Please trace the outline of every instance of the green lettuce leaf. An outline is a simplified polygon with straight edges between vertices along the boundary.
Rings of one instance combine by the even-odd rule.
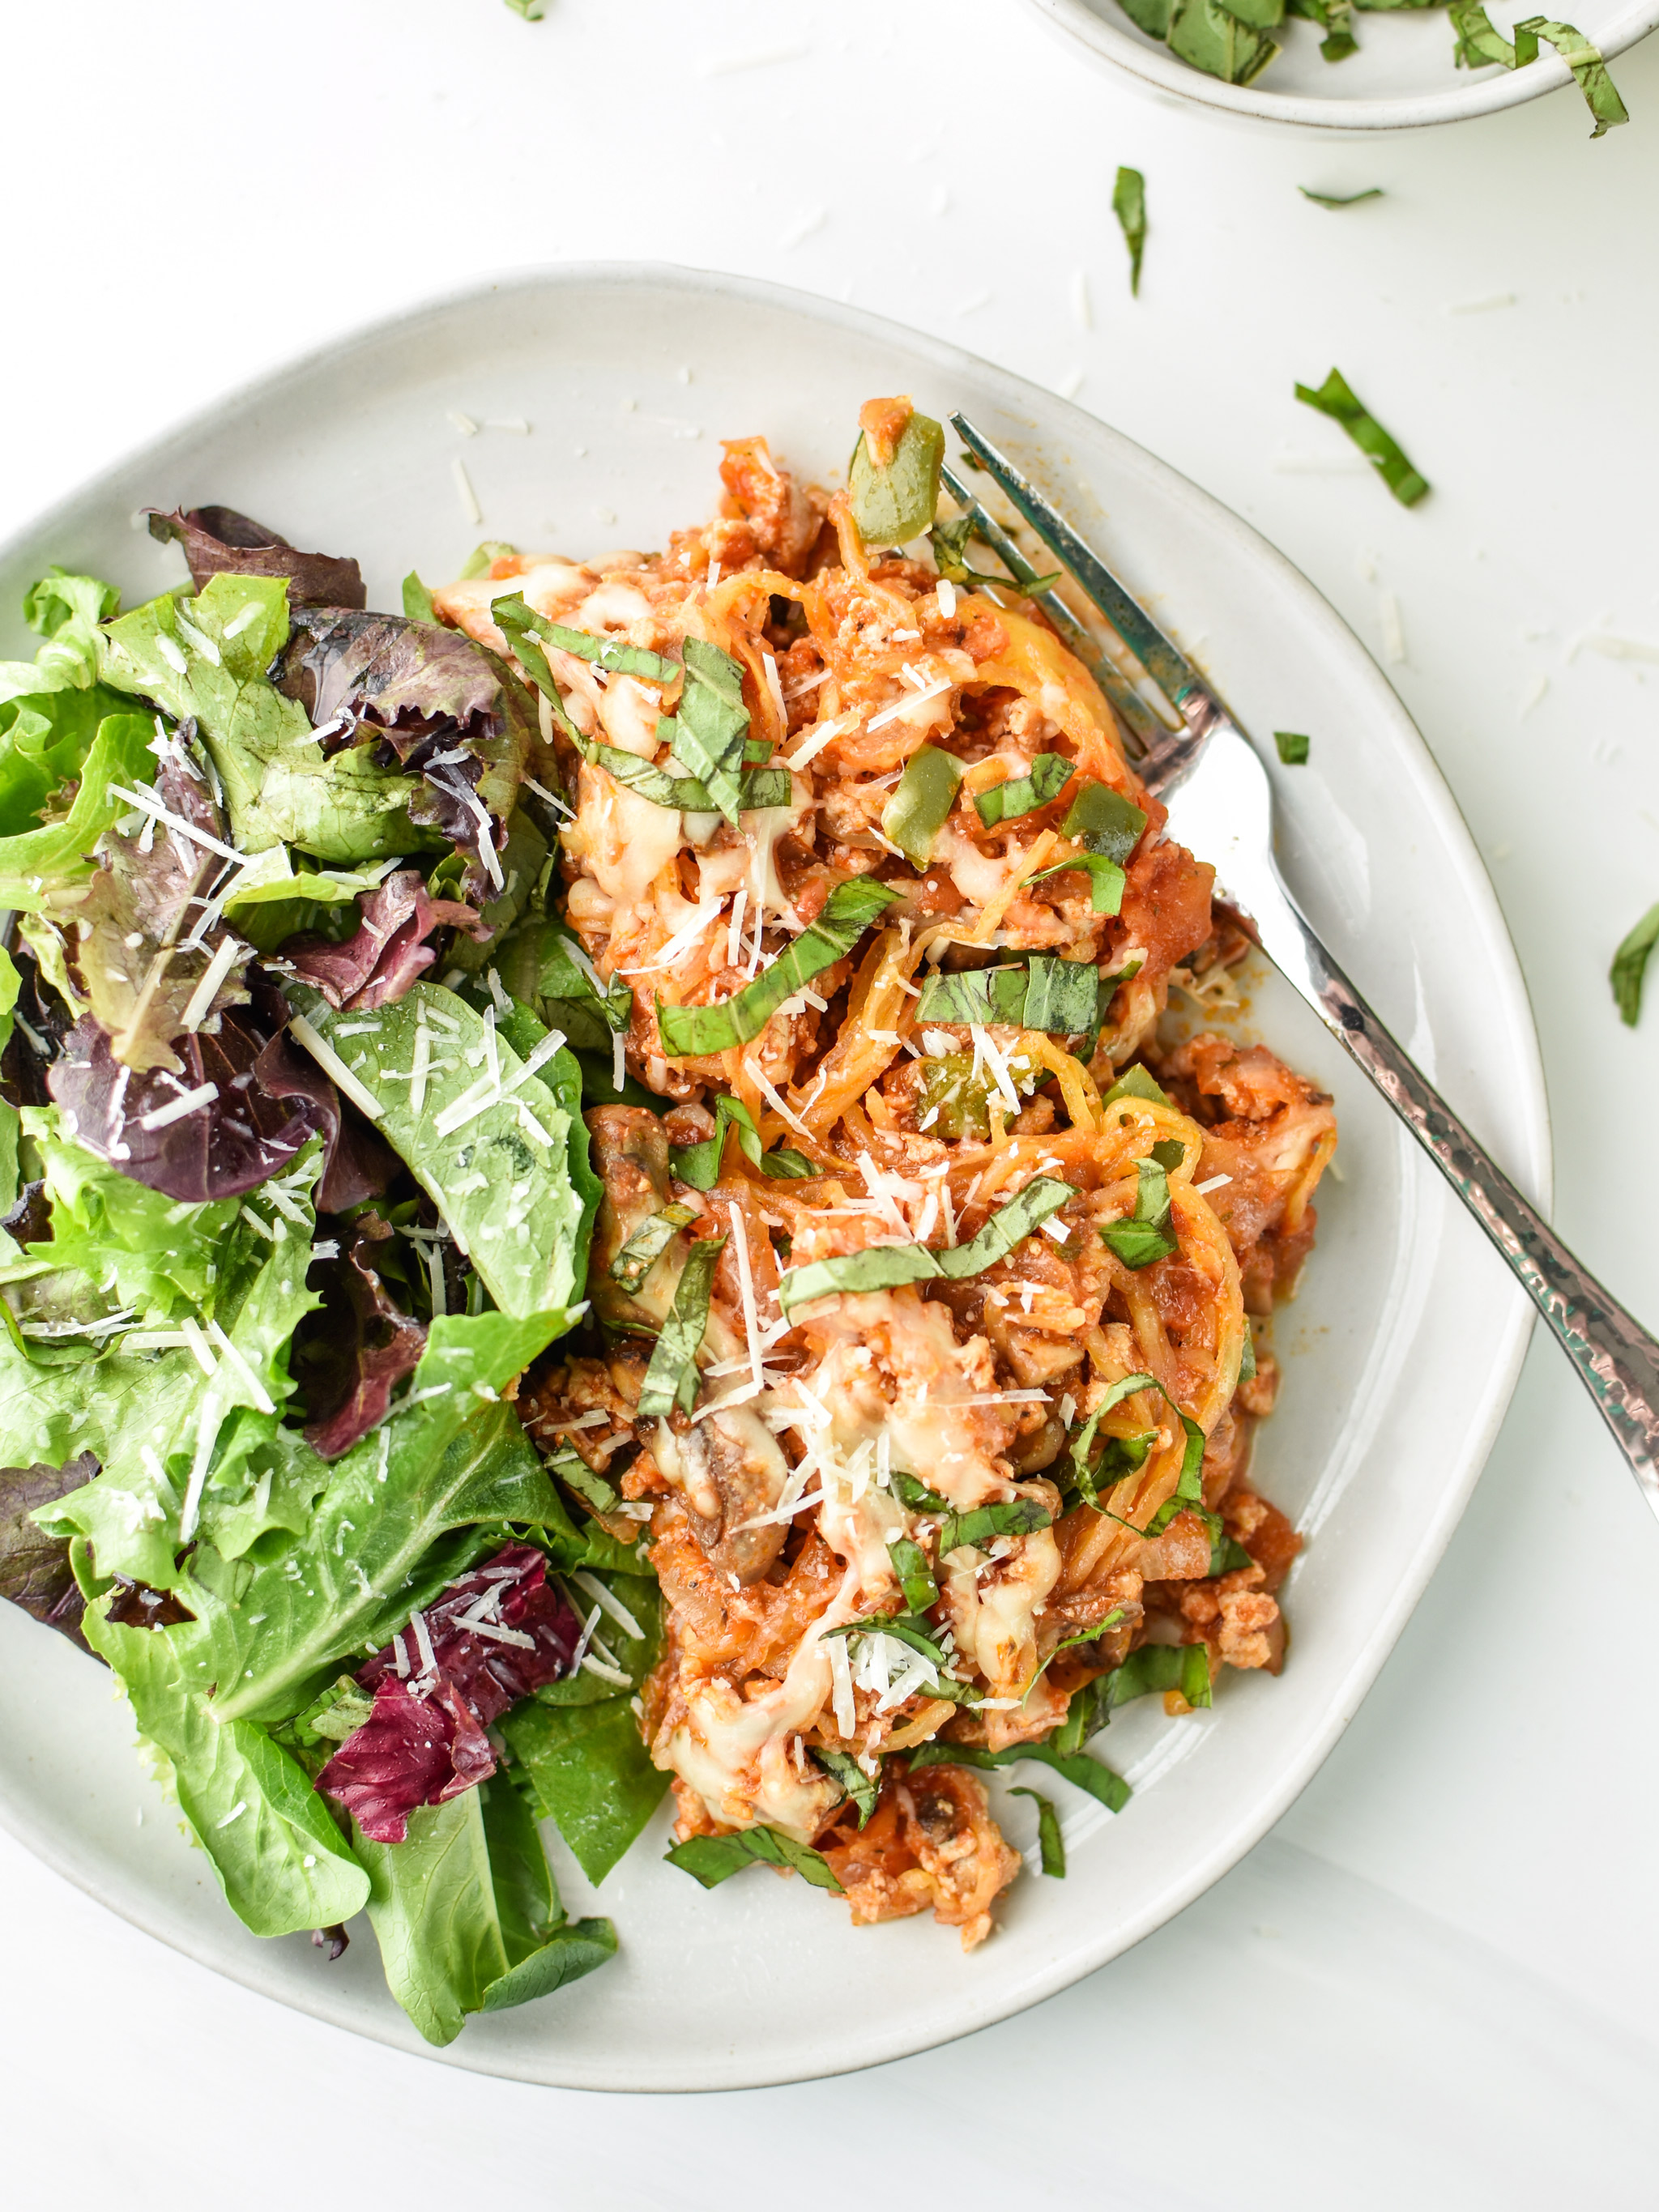
[[[175,1632],[114,1624],[106,1618],[106,1603],[94,1602],[82,1620],[88,1640],[118,1674],[131,1700],[140,1732],[162,1754],[180,1807],[238,1917],[256,1935],[273,1936],[344,1922],[369,1901],[369,1881],[301,1765],[258,1726],[245,1719],[221,1726],[185,1681],[186,1650]]]
[[[469,2014],[499,2010],[546,1996],[607,1962],[617,1948],[614,1928],[607,1919],[567,1920],[532,1817],[510,1782],[500,1776],[443,1805],[419,1808],[410,1817],[408,1838],[399,1844],[378,1844],[357,1834],[356,1847],[370,1882],[368,1905],[391,1991],[428,2042],[440,2046],[454,2040]]]
[[[37,704],[41,695],[93,689],[99,676],[101,646],[98,625],[118,608],[119,593],[97,578],[69,574],[55,566],[25,594],[24,613],[31,629],[46,639],[33,662],[0,662],[0,702],[20,698]]]
[[[546,1033],[526,1058],[514,1049],[507,1022],[497,1023],[441,986],[418,980],[403,998],[368,1017],[340,1013],[310,990],[295,987],[289,994],[316,1036],[380,1104],[377,1127],[436,1203],[451,1231],[501,1311],[522,1316],[570,1304],[581,1295],[592,1189],[586,1201],[573,1176],[573,1146],[585,1151],[586,1131],[578,1140],[580,1070],[557,1067],[558,1048],[546,1054]],[[414,1079],[419,1030],[427,1029],[428,1073],[417,1103]],[[491,1087],[488,1054],[493,1040],[500,1076],[500,1092]]]
[[[131,702],[100,684],[85,690],[71,689],[13,698],[0,703],[0,837],[9,838],[37,827],[47,802],[68,777],[79,777],[100,724],[108,714],[131,713]]]
[[[104,716],[81,768],[78,790],[65,817],[0,839],[0,903],[25,914],[45,914],[61,903],[54,895],[92,878],[94,864],[88,856],[110,826],[131,811],[127,801],[111,796],[110,786],[130,783],[154,764],[147,750],[155,733],[153,718],[125,711]]]
[[[291,634],[285,580],[246,575],[218,575],[187,603],[167,593],[112,623],[104,634],[103,679],[115,689],[155,700],[177,721],[194,717],[222,783],[237,848],[251,856],[286,842],[326,863],[348,865],[422,849],[434,840],[410,822],[409,805],[420,788],[419,780],[375,767],[372,745],[352,745],[326,757],[303,707],[277,692],[264,673]]]

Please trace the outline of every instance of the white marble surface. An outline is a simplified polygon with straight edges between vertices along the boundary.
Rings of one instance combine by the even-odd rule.
[[[1492,866],[1534,993],[1556,1117],[1559,1225],[1636,1310],[1659,1322],[1659,1203],[1638,1118],[1659,1069],[1659,1006],[1633,1035],[1618,1026],[1602,979],[1612,945],[1659,891],[1659,799],[1648,771],[1659,647],[1651,210],[1659,178],[1659,43],[1618,66],[1633,125],[1593,147],[1573,93],[1449,131],[1363,144],[1265,134],[1168,109],[1080,66],[1012,0],[763,6],[755,0],[554,0],[537,26],[492,0],[289,0],[279,11],[84,3],[7,14],[9,331],[0,363],[0,532],[150,432],[269,363],[461,276],[542,258],[640,256],[749,271],[860,301],[1068,389],[1243,512],[1304,568],[1382,655],[1384,592],[1396,596],[1408,658],[1388,669],[1449,775]],[[7,2174],[19,2201],[277,2208],[309,2186],[343,2197],[529,2190],[538,2203],[714,2209],[764,2174],[805,2208],[839,2203],[879,2172],[921,2186],[1017,2184],[1029,2203],[1140,2208],[1301,2207],[1650,2205],[1659,2140],[1651,2091],[1659,1924],[1645,1847],[1659,1812],[1651,1658],[1659,1536],[1589,1406],[1548,1346],[1535,1344],[1510,1419],[1443,1569],[1347,1739],[1274,1836],[1204,1900],[1133,1954],[1041,2010],[945,2051],[837,2082],[688,2102],[597,2099],[443,2074],[251,1999],[107,1917],[12,1845],[0,1844],[8,2002],[0,2016]],[[1437,487],[1409,514],[1349,465],[1340,434],[1290,397],[1337,362]],[[1119,161],[1146,171],[1152,226],[1141,301],[1130,301],[1109,195]],[[1300,199],[1297,183],[1389,196],[1333,215]],[[434,502],[453,498],[441,424],[430,456]]]

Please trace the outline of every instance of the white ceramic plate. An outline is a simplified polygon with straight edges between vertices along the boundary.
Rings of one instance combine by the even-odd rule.
[[[1512,72],[1494,65],[1474,71],[1453,68],[1454,37],[1444,9],[1355,14],[1358,52],[1334,64],[1319,52],[1321,33],[1312,22],[1290,21],[1275,34],[1282,51],[1250,86],[1229,86],[1194,69],[1134,25],[1115,0],[1030,0],[1057,31],[1151,91],[1238,116],[1336,131],[1410,129],[1489,113],[1573,84],[1566,64],[1547,46],[1534,64]],[[1656,0],[1575,0],[1566,16],[1611,61],[1659,26]],[[1517,3],[1488,12],[1507,38],[1515,21],[1536,11]]]
[[[1547,1198],[1547,1128],[1535,1039],[1510,944],[1468,833],[1422,742],[1364,650],[1309,584],[1244,524],[1141,449],[1066,403],[969,356],[849,309],[740,280],[650,267],[562,268],[478,287],[354,337],[231,398],[95,482],[0,551],[0,608],[52,560],[112,577],[135,597],[174,578],[177,558],[130,526],[141,504],[232,503],[303,544],[361,556],[373,605],[394,606],[405,570],[446,577],[481,534],[558,550],[653,544],[711,508],[720,437],[763,431],[795,465],[827,475],[843,465],[861,399],[900,390],[939,416],[959,406],[1040,475],[1177,637],[1206,640],[1205,659],[1249,726],[1311,732],[1311,765],[1277,776],[1289,878],[1344,963],[1522,1185]],[[1525,1344],[1528,1313],[1480,1236],[1310,1013],[1265,977],[1249,1012],[1263,1035],[1335,1092],[1342,1121],[1341,1183],[1327,1182],[1320,1242],[1301,1300],[1275,1324],[1287,1371],[1281,1410],[1260,1436],[1257,1476],[1311,1539],[1288,1589],[1294,1649],[1282,1678],[1229,1677],[1212,1713],[1176,1723],[1135,1706],[1096,1746],[1138,1784],[1131,1808],[1115,1820],[1060,1783],[1071,1863],[1065,1882],[1023,1876],[1005,1901],[999,1933],[970,1959],[929,1919],[854,1932],[836,1902],[757,1872],[708,1894],[662,1861],[667,1811],[595,1896],[549,1831],[568,1906],[611,1912],[623,1942],[619,1961],[554,2000],[472,2023],[445,2056],[452,2063],[550,2083],[615,2089],[736,2088],[842,2071],[919,2050],[1019,2010],[1106,1962],[1182,1908],[1256,1841],[1304,1786],[1354,1711],[1443,1550],[1507,1403]],[[343,2027],[424,2050],[385,1992],[368,1929],[337,1966],[300,1938],[264,1944],[243,1933],[133,1755],[130,1721],[100,1669],[20,1613],[0,1605],[0,1800],[8,1825],[54,1866],[130,1919],[234,1978]],[[531,422],[532,434],[456,433],[447,413]],[[483,529],[462,518],[454,463],[477,489]],[[1006,1818],[1016,1841],[1030,1841],[1030,1807],[1013,1800]],[[15,623],[0,653],[28,648]]]

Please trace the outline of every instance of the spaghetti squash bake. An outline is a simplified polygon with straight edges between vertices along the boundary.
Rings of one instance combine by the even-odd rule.
[[[652,1759],[673,1776],[683,1863],[710,1881],[757,1856],[843,1892],[859,1923],[931,1911],[972,1947],[1018,1869],[976,1771],[1036,1760],[1115,1807],[1127,1790],[1084,1746],[1125,1698],[1161,1690],[1172,1713],[1206,1705],[1223,1668],[1279,1669],[1285,1638],[1276,1594],[1298,1539],[1247,1479],[1250,1436],[1278,1382],[1250,1328],[1293,1283],[1314,1238],[1313,1194],[1337,1139],[1330,1101],[1265,1050],[1204,1032],[1167,1051],[1158,1038],[1172,979],[1199,996],[1243,942],[1212,909],[1212,868],[1162,836],[1163,810],[1135,778],[1103,692],[1036,609],[1006,581],[967,570],[959,534],[933,527],[939,429],[899,398],[865,407],[851,489],[830,497],[793,479],[758,437],[726,445],[719,517],[654,554],[576,562],[512,554],[434,595],[439,617],[524,666],[571,803],[560,842],[565,922],[554,960],[580,967],[608,1014],[617,1101],[587,1113],[603,1188],[588,1279],[600,1340],[550,1355],[520,1395],[531,1436],[580,1462],[579,1486],[617,1537],[641,1536],[663,1591],[664,1648],[639,1704]],[[1064,1862],[1056,1822],[1045,1819],[1045,1861]],[[545,975],[506,984],[557,996]]]

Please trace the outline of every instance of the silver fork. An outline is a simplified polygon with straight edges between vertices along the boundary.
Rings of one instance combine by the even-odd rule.
[[[1261,757],[1222,701],[1047,500],[959,413],[951,418],[959,435],[1042,544],[1072,578],[1143,672],[1138,679],[1115,651],[1103,654],[1052,590],[1035,597],[1085,659],[1129,727],[1139,775],[1168,808],[1170,834],[1217,869],[1218,889],[1248,918],[1265,953],[1319,1016],[1413,1133],[1491,1238],[1584,1382],[1656,1513],[1659,1513],[1659,1343],[1577,1261],[1407,1057],[1322,944],[1282,882],[1273,857],[1273,790]],[[1031,582],[1036,572],[953,470],[945,471],[946,486],[1019,583]]]

